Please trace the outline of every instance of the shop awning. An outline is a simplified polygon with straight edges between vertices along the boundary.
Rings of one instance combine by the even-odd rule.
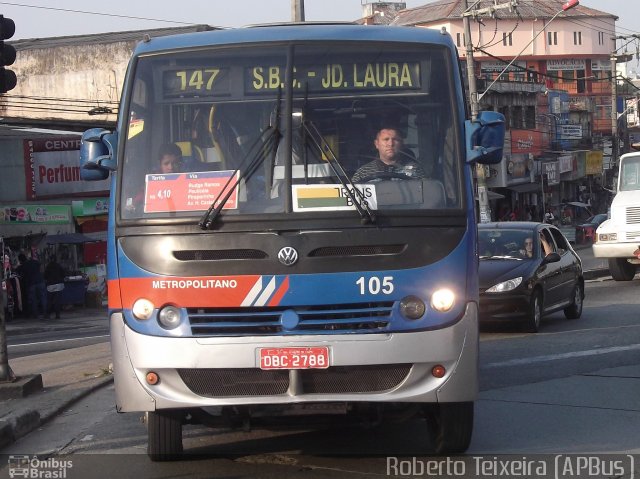
[[[513,185],[509,185],[505,188],[507,188],[518,193],[524,193],[537,191],[541,191],[541,185],[537,183],[524,183],[522,184]]]
[[[5,238],[30,236],[42,234],[54,235],[61,234],[72,233],[76,227],[72,223],[66,224],[42,224],[26,223],[22,224],[19,222],[5,222],[0,225],[0,236]]]
[[[85,243],[99,241],[84,235],[80,233],[67,233],[69,234],[64,234],[46,235],[45,242],[50,245],[59,244],[81,244]]]

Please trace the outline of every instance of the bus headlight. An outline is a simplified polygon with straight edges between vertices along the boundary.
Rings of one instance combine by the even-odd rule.
[[[455,300],[455,296],[454,292],[447,288],[443,288],[435,291],[431,298],[431,305],[436,311],[443,312],[449,311],[453,307]]]
[[[174,306],[166,306],[159,311],[158,317],[158,321],[161,326],[166,329],[174,329],[179,326],[181,320],[181,316],[180,309]]]
[[[598,237],[598,241],[617,241],[617,233],[602,233],[597,235]]]
[[[149,300],[143,298],[136,300],[134,304],[133,303],[132,313],[135,318],[142,320],[148,320],[152,316],[154,309],[154,304]]]
[[[400,311],[402,315],[408,319],[412,319],[413,320],[418,319],[423,316],[426,310],[426,307],[423,301],[419,298],[415,296],[407,296],[402,299],[400,303]]]
[[[491,293],[498,293],[511,291],[521,284],[523,277],[518,277],[496,284],[493,286],[486,290],[486,292]]]

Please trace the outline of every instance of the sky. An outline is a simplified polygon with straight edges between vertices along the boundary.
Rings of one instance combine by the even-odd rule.
[[[106,2],[89,2],[82,0],[16,0],[12,1],[0,1],[0,13],[16,22],[16,32],[12,39],[40,38],[117,31],[136,30],[204,23],[215,26],[236,27],[258,23],[285,22],[291,19],[291,0],[113,0]],[[375,0],[304,0],[306,21],[324,21],[328,20],[351,21],[361,17],[362,7],[361,2],[371,2]],[[618,34],[629,35],[640,31],[640,25],[636,22],[640,15],[640,0],[580,0],[583,5],[610,13],[619,17],[617,24]],[[406,0],[407,8],[413,8],[430,3],[431,0]]]

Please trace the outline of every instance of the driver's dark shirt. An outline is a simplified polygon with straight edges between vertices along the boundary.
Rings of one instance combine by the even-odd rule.
[[[375,159],[359,168],[352,177],[352,181],[356,183],[361,180],[367,178],[374,177],[379,174],[384,173],[392,173],[404,175],[409,178],[421,179],[426,177],[426,173],[420,164],[411,159],[404,159],[400,158],[392,165],[388,165],[379,159]]]

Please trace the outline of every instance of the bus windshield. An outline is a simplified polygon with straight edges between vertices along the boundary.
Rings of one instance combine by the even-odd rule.
[[[621,162],[620,181],[620,191],[633,191],[640,190],[640,158],[626,158]]]
[[[211,48],[142,56],[133,67],[128,104],[129,116],[120,179],[120,217],[124,219],[194,217],[194,222],[213,204],[229,194],[222,208],[222,215],[323,213],[352,214],[354,197],[344,190],[357,188],[369,208],[391,214],[462,208],[460,133],[456,128],[456,93],[452,61],[445,48],[434,46],[417,48],[401,44],[357,44],[353,42],[330,42],[319,44]],[[384,141],[395,141],[395,158],[390,165],[381,159]]]

